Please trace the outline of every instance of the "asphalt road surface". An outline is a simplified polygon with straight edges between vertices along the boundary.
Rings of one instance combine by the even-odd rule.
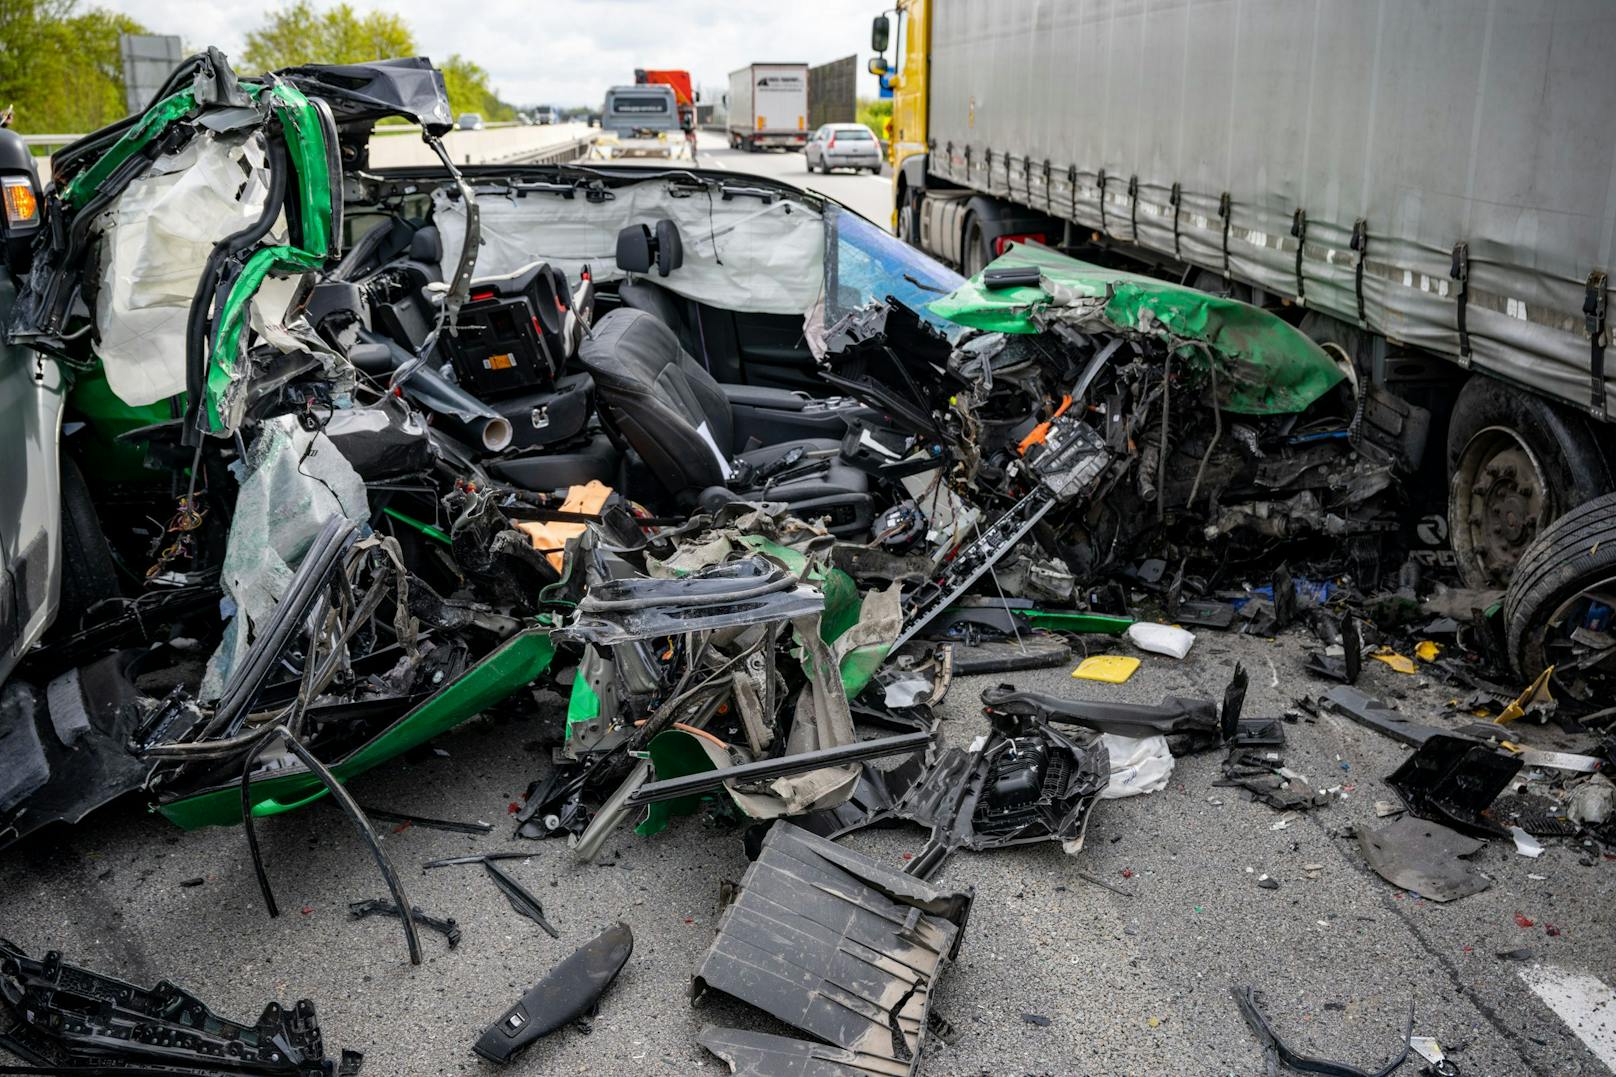
[[[1585,1042],[1609,1050],[1612,1006],[1566,1022],[1535,997],[1522,975],[1553,982],[1581,973],[1612,980],[1614,863],[1597,852],[1555,842],[1535,861],[1496,841],[1475,857],[1492,889],[1445,906],[1396,890],[1366,868],[1351,829],[1378,825],[1374,802],[1396,799],[1383,782],[1407,750],[1340,717],[1287,725],[1286,761],[1320,787],[1340,785],[1346,797],[1312,813],[1284,815],[1220,786],[1218,753],[1180,759],[1167,790],[1098,804],[1082,852],[1069,856],[1053,843],[954,857],[937,881],[976,889],[962,948],[934,996],[934,1008],[958,1029],[954,1043],[929,1042],[921,1069],[928,1074],[1260,1074],[1261,1052],[1230,997],[1231,984],[1256,984],[1272,1021],[1296,1049],[1376,1070],[1397,1048],[1413,1001],[1415,1034],[1437,1037],[1467,1075],[1590,1075],[1608,1072]],[[713,938],[721,880],[739,880],[747,865],[738,830],[707,815],[681,819],[653,839],[619,831],[596,865],[577,865],[564,844],[511,838],[508,812],[545,768],[565,708],[557,694],[540,690],[353,782],[361,804],[441,818],[490,821],[497,829],[483,838],[416,827],[379,827],[416,907],[458,920],[465,939],[455,952],[424,931],[425,964],[409,966],[396,920],[349,920],[347,903],[387,893],[374,865],[339,810],[327,803],[261,822],[258,832],[283,915],[267,918],[239,828],[183,833],[131,802],[113,806],[77,827],[40,835],[0,858],[0,934],[36,955],[57,948],[71,960],[144,985],[170,978],[233,1018],[252,1019],[268,1000],[315,999],[328,1047],[364,1050],[367,1075],[494,1073],[469,1050],[479,1031],[567,954],[617,918],[633,926],[636,950],[587,1037],[569,1028],[546,1039],[504,1073],[724,1073],[692,1039],[704,1022],[787,1031],[735,1003],[688,1003],[690,975]],[[1272,716],[1323,687],[1301,671],[1307,640],[1270,641],[1204,631],[1186,661],[1152,655],[1125,686],[1072,681],[1068,665],[1035,673],[957,680],[940,709],[949,741],[964,744],[985,728],[976,696],[996,680],[1081,697],[1156,701],[1166,694],[1219,696],[1236,659],[1253,674],[1246,716]],[[562,937],[555,941],[514,912],[477,866],[418,871],[427,858],[500,849],[532,853],[505,866],[538,896]],[[1412,715],[1435,715],[1453,690],[1369,662],[1361,685]],[[923,845],[921,831],[903,828],[852,835],[847,844],[896,868]],[[1128,897],[1084,880],[1080,871],[1111,882]],[[1548,747],[1555,741],[1534,728],[1521,737]]]
[[[892,193],[890,168],[884,168],[882,175],[841,170],[828,173],[808,173],[803,155],[800,151],[768,150],[752,153],[729,148],[723,135],[703,131],[698,133],[697,167],[766,177],[818,192],[830,197],[879,225],[890,230]],[[659,158],[625,158],[611,163],[665,168],[669,161]]]

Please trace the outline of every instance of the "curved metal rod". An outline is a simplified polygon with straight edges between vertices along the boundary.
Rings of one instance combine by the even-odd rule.
[[[293,734],[286,725],[281,724],[268,731],[263,740],[250,754],[243,773],[242,792],[243,818],[261,887],[272,917],[278,914],[258,850],[249,801],[251,761],[274,736],[283,737],[289,750],[319,779],[350,818],[369,847],[386,882],[394,902],[400,910],[410,960],[415,966],[423,962],[411,903],[406,894],[400,878],[381,846],[380,842],[363,811],[341,783]]]
[[[272,730],[267,733],[260,734],[260,738],[245,755],[240,786],[242,819],[255,874],[270,917],[275,918],[280,915],[263,862],[252,814],[250,799],[250,785],[252,769],[263,747],[267,744],[274,734]]]

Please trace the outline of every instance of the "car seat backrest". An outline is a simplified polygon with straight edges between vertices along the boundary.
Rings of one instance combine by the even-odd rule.
[[[594,378],[598,401],[604,418],[642,459],[672,494],[723,484],[732,450],[732,420],[728,400],[719,385],[681,348],[672,330],[656,317],[644,311],[623,307],[604,315],[580,346],[579,359]]]

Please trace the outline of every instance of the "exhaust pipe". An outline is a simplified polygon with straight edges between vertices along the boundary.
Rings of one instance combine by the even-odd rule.
[[[398,385],[412,402],[436,414],[451,432],[491,453],[501,452],[512,444],[514,432],[510,421],[425,364],[417,364]],[[350,360],[370,373],[389,373],[415,361],[414,357],[393,341],[373,332],[361,330],[361,338],[366,342],[350,349]],[[385,359],[378,348],[386,348]]]

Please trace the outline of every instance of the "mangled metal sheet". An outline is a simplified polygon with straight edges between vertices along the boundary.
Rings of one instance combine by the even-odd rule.
[[[786,823],[776,823],[719,923],[717,937],[695,973],[692,991],[697,1002],[708,991],[720,992],[751,1004],[848,1053],[834,1059],[845,1073],[910,1074],[917,1072],[934,988],[959,947],[973,896],[971,889],[945,891],[883,868],[867,858]],[[751,1061],[743,1072],[762,1074],[803,1072],[782,1063],[805,1052],[793,1043],[752,1044],[748,1046],[754,1060],[763,1046],[776,1061]],[[703,1043],[725,1044],[733,1032],[703,1033]],[[728,1058],[729,1047],[715,1052]]]
[[[325,433],[305,431],[290,415],[263,424],[251,448],[233,516],[221,573],[223,586],[234,605],[236,617],[227,627],[225,639],[211,660],[198,694],[205,700],[217,699],[258,626],[270,616],[293,574],[293,569],[327,520],[334,515],[362,521],[370,514],[365,483]]]
[[[986,287],[980,274],[951,293],[928,304],[932,312],[968,326],[1002,332],[1037,333],[1054,324],[1067,324],[1082,331],[1145,335],[1196,348],[1189,361],[1203,363],[1208,353],[1219,359],[1218,404],[1226,411],[1244,414],[1282,414],[1302,411],[1346,377],[1320,346],[1280,317],[1253,305],[1151,277],[1093,265],[1046,248],[1017,244],[990,264],[989,270],[1024,268],[1039,273],[1038,285],[1006,289]]]
[[[1483,840],[1467,836],[1440,824],[1412,816],[1406,816],[1375,831],[1359,831],[1360,846],[1370,867],[1393,885],[1438,902],[1452,901],[1487,889],[1492,882],[1467,860],[1486,844]]]

